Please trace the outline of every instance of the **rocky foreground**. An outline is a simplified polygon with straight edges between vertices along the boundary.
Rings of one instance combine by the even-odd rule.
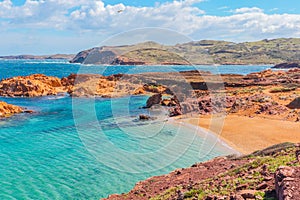
[[[153,104],[160,104],[169,108],[170,116],[175,116],[190,113],[205,115],[220,113],[227,114],[232,114],[251,117],[260,117],[298,122],[300,118],[300,69],[292,69],[288,71],[274,71],[268,70],[256,73],[252,73],[245,76],[228,74],[220,75],[214,75],[208,72],[191,71],[166,73],[148,73],[131,75],[119,74],[109,76],[93,75],[78,75],[72,74],[61,79],[38,74],[22,77],[22,76],[5,79],[0,82],[0,96],[17,97],[32,97],[52,95],[61,95],[67,93],[74,97],[95,97],[95,96],[107,98],[119,97],[129,95],[155,95],[146,102],[146,108],[150,108]]]
[[[201,163],[197,163],[188,168],[183,169],[178,169],[166,175],[152,177],[144,181],[139,182],[129,193],[118,195],[111,195],[106,199],[113,200],[144,200],[148,199],[157,200],[181,200],[186,199],[225,200],[264,199],[277,199],[281,200],[285,199],[298,200],[300,195],[299,191],[300,183],[299,173],[300,169],[299,146],[289,143],[276,145],[263,150],[255,152],[251,155],[240,157],[229,156],[225,157],[219,157],[209,161]]]

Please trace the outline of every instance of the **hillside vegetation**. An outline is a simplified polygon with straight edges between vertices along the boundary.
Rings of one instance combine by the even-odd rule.
[[[224,41],[205,40],[186,43],[173,46],[167,46],[152,42],[147,42],[134,45],[114,46],[108,46],[98,47],[80,52],[69,62],[75,63],[94,64],[109,64],[132,65],[137,64],[146,65],[183,64],[276,64],[286,62],[300,62],[300,38],[279,38],[281,39],[266,40],[251,42],[236,43]]]

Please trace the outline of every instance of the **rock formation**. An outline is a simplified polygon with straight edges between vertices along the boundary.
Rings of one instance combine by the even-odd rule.
[[[300,109],[300,97],[295,98],[292,102],[290,102],[287,106],[288,108],[293,109]]]
[[[5,79],[0,82],[0,96],[19,97],[21,96],[26,97],[33,97],[51,95],[56,95],[60,92],[64,92],[61,82],[59,78],[55,77],[46,76],[41,74],[33,74],[35,75],[25,76],[21,76]]]
[[[23,112],[23,109],[21,107],[5,103],[5,102],[0,101],[0,118],[3,117],[7,117],[12,115],[15,114]]]
[[[145,108],[151,108],[153,105],[160,104],[160,103],[162,100],[162,94],[158,93],[159,94],[155,94],[148,98],[148,100],[147,100]]]
[[[54,77],[50,77],[39,74],[27,76],[23,76],[5,79],[0,82],[0,96],[6,96],[15,97],[19,96],[30,97],[52,95],[56,95],[61,92],[68,93],[74,97],[91,97],[96,96],[105,98],[120,97],[130,95],[147,95],[160,94],[165,96],[162,98],[157,95],[148,101],[146,107],[149,108],[154,104],[158,104],[169,107],[170,116],[175,116],[188,113],[195,113],[203,115],[221,113],[249,116],[253,117],[256,116],[293,121],[299,121],[300,115],[299,99],[300,77],[300,69],[292,69],[287,71],[277,71],[267,70],[246,75],[238,75],[224,74],[220,76],[207,72],[191,71],[163,73],[121,74],[106,76],[94,74],[72,74],[61,79]]]
[[[300,196],[300,189],[299,191],[300,185],[300,167],[294,167],[283,166],[279,167],[275,174],[275,186],[278,200],[298,200]]]

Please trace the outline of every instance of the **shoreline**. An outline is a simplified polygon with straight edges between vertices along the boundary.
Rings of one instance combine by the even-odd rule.
[[[180,122],[187,123],[194,126],[198,126],[203,129],[209,133],[213,134],[221,140],[237,151],[245,155],[250,154],[258,150],[263,149],[276,144],[286,142],[291,142],[296,143],[300,141],[299,127],[300,123],[294,122],[263,118],[258,117],[250,118],[246,116],[230,115],[226,115],[223,122],[224,123],[220,134],[214,132],[214,127],[211,123],[211,116],[207,116],[193,117],[183,116],[180,118],[174,119]]]
[[[212,149],[218,145],[233,153],[231,153],[227,155],[234,154],[240,156],[244,154],[244,152],[229,141],[219,135],[215,133],[210,130],[204,128],[191,123],[190,124],[187,120],[190,118],[184,119],[183,119],[179,117],[174,117],[176,118],[170,118],[168,119],[168,123],[172,123],[181,125],[188,128],[193,129],[198,132],[195,134],[199,137],[204,138],[205,140],[208,138],[215,140],[215,142],[213,145]],[[204,135],[205,133],[206,135],[206,136]]]

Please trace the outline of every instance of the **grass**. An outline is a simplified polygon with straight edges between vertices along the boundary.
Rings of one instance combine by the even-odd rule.
[[[279,166],[299,166],[299,163],[292,163],[295,159],[295,147],[291,147],[281,151],[277,149],[278,152],[271,155],[264,156],[256,155],[252,155],[239,159],[246,159],[250,161],[243,165],[212,178],[206,179],[198,183],[193,185],[191,189],[184,192],[184,199],[204,199],[208,196],[231,196],[229,195],[235,193],[240,186],[247,185],[247,189],[256,189],[257,185],[261,183],[265,177],[261,173],[262,168],[264,168],[268,174],[274,174]],[[160,195],[159,195],[151,200],[161,200],[168,199],[177,195],[177,190],[183,188],[183,186],[178,186],[175,188],[171,188]],[[259,196],[264,199],[269,200],[275,199],[275,197],[271,196],[262,190],[257,192],[257,196]],[[226,179],[226,177],[230,176],[230,179]]]

